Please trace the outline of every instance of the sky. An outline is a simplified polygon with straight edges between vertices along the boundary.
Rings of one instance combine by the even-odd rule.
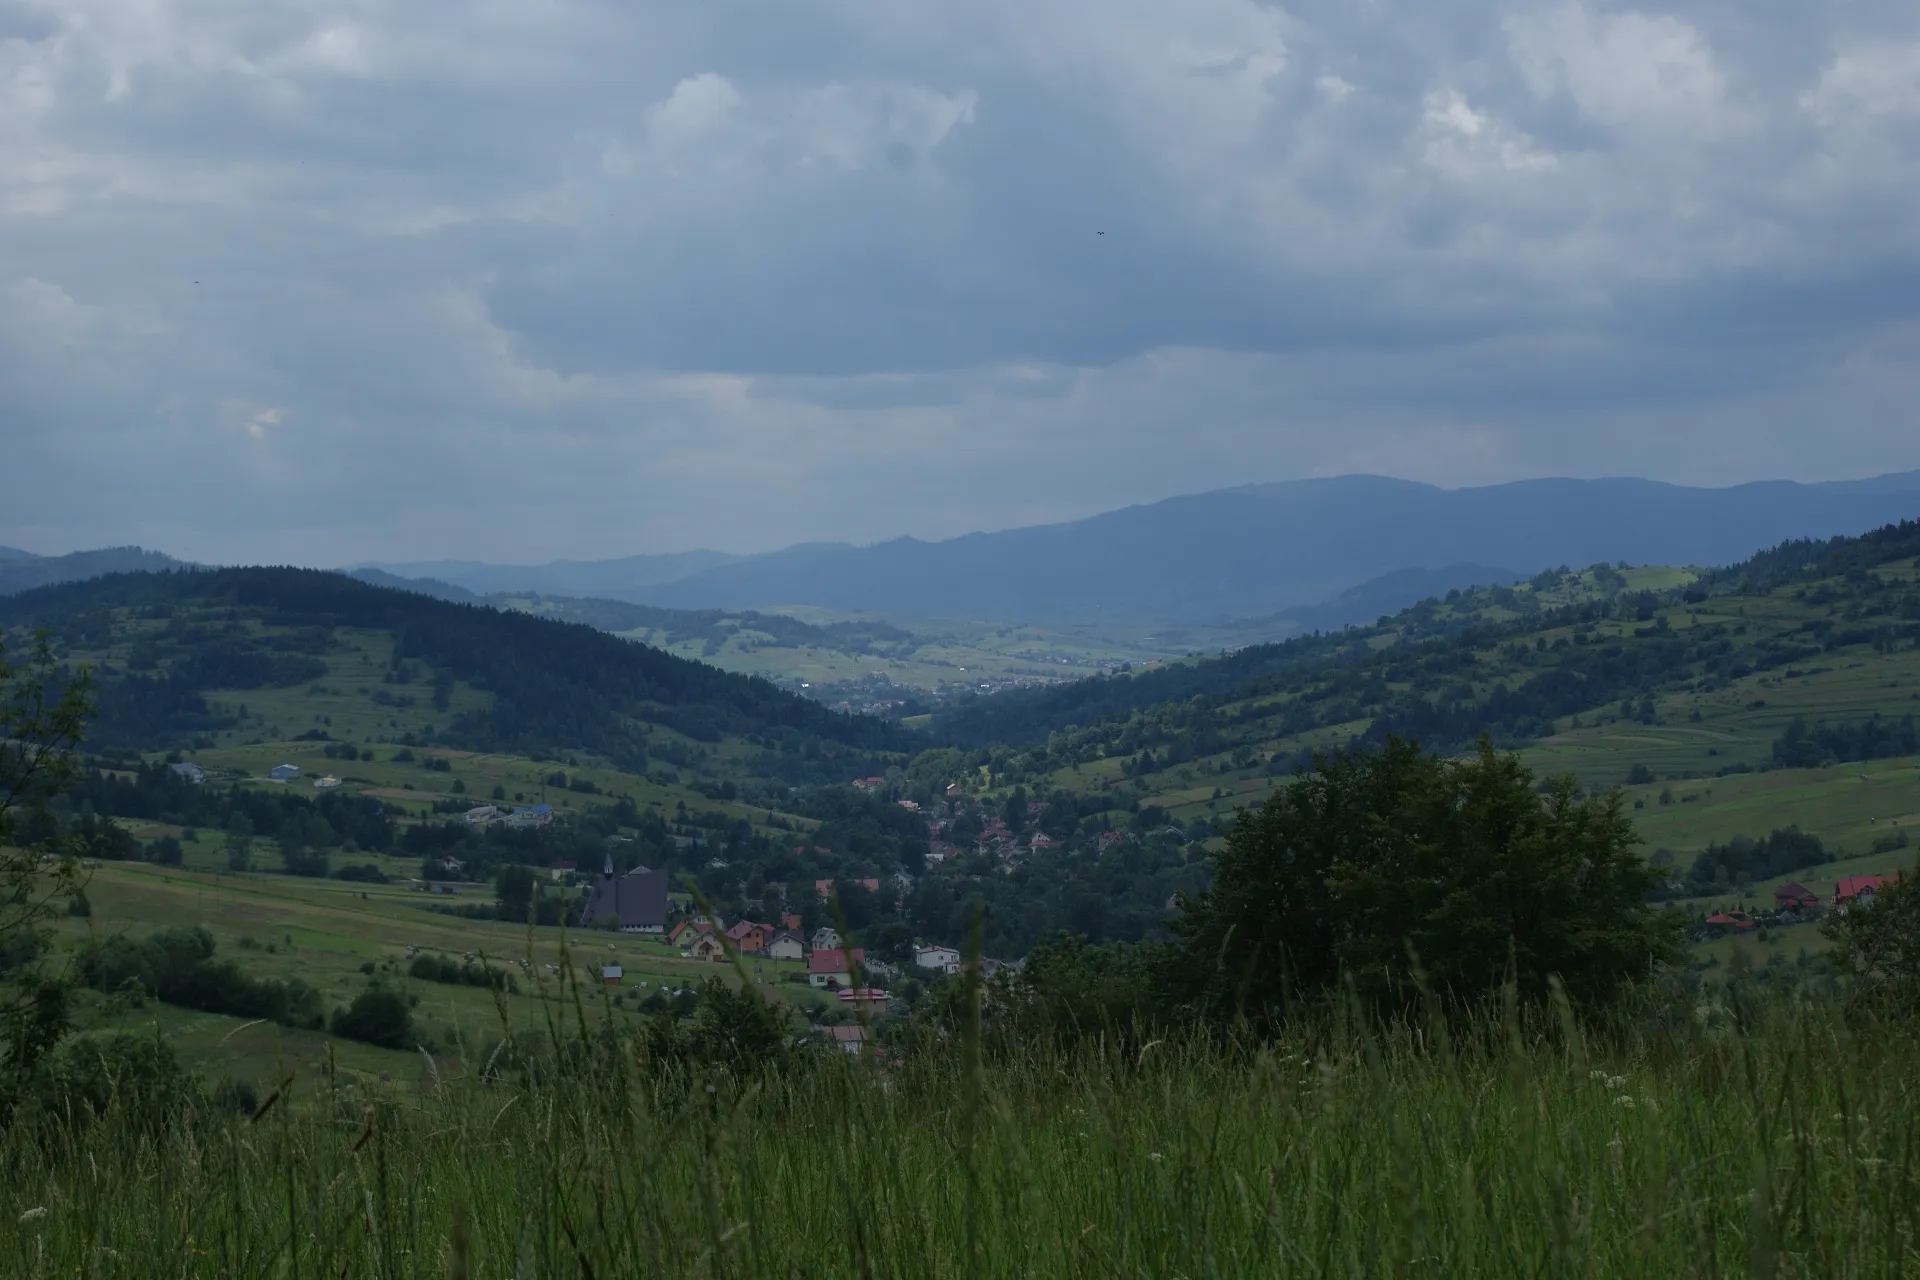
[[[1362,471],[1461,486],[1543,475],[1639,475],[1705,485],[1920,469],[1920,7],[1909,0],[1713,0],[1645,5],[1424,0],[702,0],[0,0],[0,543],[43,553],[134,542],[205,561],[325,564],[451,557],[517,562],[957,533],[1040,523],[1232,484]]]

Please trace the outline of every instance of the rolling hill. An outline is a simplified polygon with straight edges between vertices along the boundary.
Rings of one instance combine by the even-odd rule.
[[[0,548],[0,596],[58,583],[78,581],[113,573],[160,572],[188,567],[187,563],[163,554],[134,546],[123,546],[80,551],[58,556],[42,556],[12,548]]]
[[[636,772],[662,757],[694,775],[760,776],[794,782],[846,775],[902,745],[898,730],[869,718],[841,715],[756,678],[731,674],[581,625],[441,600],[314,570],[257,568],[113,575],[0,598],[0,631],[45,627],[59,635],[64,657],[93,666],[100,684],[100,715],[89,737],[99,746],[148,749],[297,736],[398,741],[535,756],[577,751]]]

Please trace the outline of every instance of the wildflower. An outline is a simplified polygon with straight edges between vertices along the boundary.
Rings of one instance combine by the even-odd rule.
[[[1613,1105],[1629,1109],[1635,1108],[1635,1099],[1628,1095],[1623,1095],[1615,1096],[1612,1100]]]
[[[1621,1088],[1627,1083],[1627,1077],[1623,1076],[1610,1076],[1605,1079],[1609,1090],[1616,1090]]]
[[[1164,1158],[1160,1152],[1149,1152],[1149,1159],[1156,1162],[1160,1161]]]
[[[48,1212],[45,1206],[39,1206],[27,1210],[20,1214],[18,1221],[24,1223],[42,1218]]]

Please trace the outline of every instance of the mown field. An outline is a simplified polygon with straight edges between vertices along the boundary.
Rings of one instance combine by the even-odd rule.
[[[313,1071],[331,1049],[348,1076],[414,1079],[423,1071],[451,1077],[474,1068],[473,1055],[511,1031],[544,1030],[554,1018],[576,1019],[574,994],[561,980],[563,942],[593,1017],[639,1018],[638,1002],[657,991],[692,989],[708,979],[736,981],[730,967],[686,960],[668,944],[595,930],[570,931],[448,916],[432,907],[491,902],[490,885],[462,885],[458,898],[427,894],[407,884],[363,884],[262,873],[217,872],[205,870],[110,862],[89,870],[85,891],[93,914],[61,920],[57,936],[72,949],[116,935],[138,939],[163,928],[204,925],[216,938],[216,958],[235,958],[256,978],[298,978],[321,990],[327,1007],[344,1006],[377,975],[417,996],[414,1026],[433,1046],[431,1054],[383,1049],[330,1035],[84,992],[79,1019],[85,1030],[157,1028],[176,1045],[185,1062],[210,1074],[268,1087],[290,1066]],[[514,977],[520,990],[497,998],[485,988],[407,979],[410,949],[455,960],[481,957]],[[798,1008],[822,1006],[825,998],[789,978],[805,973],[799,962],[751,961],[746,971],[770,996]],[[624,973],[617,989],[598,982],[602,964],[619,964]],[[394,858],[390,870],[403,874],[407,865]]]

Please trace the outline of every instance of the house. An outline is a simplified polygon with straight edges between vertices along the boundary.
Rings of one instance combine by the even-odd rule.
[[[471,808],[462,815],[462,823],[471,826],[486,826],[506,816],[504,811],[491,803]]]
[[[767,946],[768,957],[778,960],[802,960],[805,955],[805,947],[793,932],[783,931],[774,936]]]
[[[1745,911],[1737,911],[1717,913],[1708,917],[1704,923],[1708,928],[1720,933],[1732,930],[1736,932],[1750,930],[1756,927],[1754,922],[1746,916]]]
[[[855,949],[850,952],[838,949],[814,950],[808,957],[810,986],[823,989],[833,987],[848,989],[853,985],[850,969],[852,963],[865,964],[864,950]]]
[[[851,1025],[833,1026],[826,1028],[832,1040],[850,1055],[858,1055],[868,1041],[866,1028],[856,1023]]]
[[[581,917],[582,923],[588,926],[610,922],[623,933],[659,935],[665,932],[668,909],[667,872],[663,870],[651,871],[644,867],[636,867],[624,875],[615,877],[610,853],[601,876],[589,895]]]
[[[765,952],[773,932],[767,925],[746,921],[742,921],[729,928],[726,935],[729,941],[733,943],[736,950],[744,954],[758,955]]]
[[[842,941],[836,930],[830,926],[824,926],[815,931],[810,940],[809,949],[814,951],[835,950],[841,947]]]
[[[689,948],[689,955],[692,959],[713,962],[725,961],[725,948],[717,934],[710,932],[700,934]]]
[[[292,764],[283,763],[272,768],[269,774],[270,778],[277,781],[288,781],[298,776],[301,772],[300,767]]]
[[[1030,839],[1029,846],[1035,852],[1052,849],[1058,847],[1059,842],[1051,837],[1043,833],[1037,833]]]
[[[602,978],[605,985],[612,986],[619,985],[623,975],[623,968],[616,964],[602,965]]]
[[[341,779],[331,775],[324,775],[314,781],[313,785],[315,789],[328,789],[335,788],[341,785]]]
[[[678,922],[666,939],[673,945],[689,948],[699,936],[713,932],[713,925],[703,918],[688,918]]]
[[[940,945],[922,947],[916,946],[914,950],[916,966],[928,969],[935,969],[948,974],[958,972],[962,964],[961,954],[956,948]]]
[[[450,873],[457,873],[464,869],[465,861],[450,854],[437,860],[434,864],[440,869]]]
[[[889,995],[886,991],[875,988],[861,988],[842,991],[836,996],[841,1007],[857,1013],[864,1013],[870,1016],[885,1015]]]
[[[789,913],[780,915],[780,929],[798,936],[803,928],[802,916]]]
[[[571,860],[553,863],[549,869],[552,879],[557,882],[565,882],[571,879],[577,869],[577,864]]]
[[[168,766],[169,772],[179,779],[191,785],[200,785],[206,782],[206,772],[200,765],[188,762],[173,763]]]
[[[1857,902],[1870,902],[1879,887],[1896,883],[1899,877],[1887,875],[1865,875],[1841,878],[1835,885],[1834,903],[1836,907]]]
[[[1772,894],[1777,908],[1784,910],[1802,910],[1818,906],[1820,898],[1809,889],[1797,882],[1790,882],[1776,888]]]
[[[833,881],[828,878],[814,881],[814,887],[817,897],[823,900],[829,898],[833,887]]]

